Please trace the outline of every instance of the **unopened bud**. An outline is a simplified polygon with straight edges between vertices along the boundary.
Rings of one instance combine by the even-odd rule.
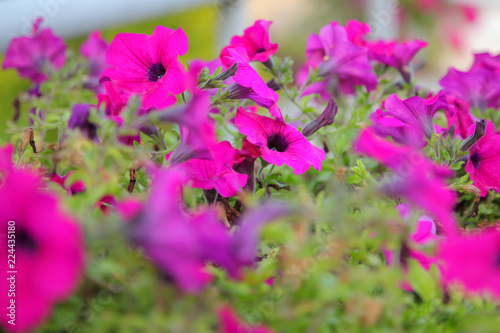
[[[486,131],[486,120],[482,119],[480,121],[476,121],[476,124],[474,134],[469,137],[465,139],[460,148],[460,150],[464,152],[469,150],[474,144],[485,135]]]
[[[338,111],[338,106],[333,100],[329,100],[328,104],[323,112],[319,117],[312,121],[304,127],[303,132],[302,130],[303,135],[307,137],[310,136],[316,132],[321,128],[332,124]]]

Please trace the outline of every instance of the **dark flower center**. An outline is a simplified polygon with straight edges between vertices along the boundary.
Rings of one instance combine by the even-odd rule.
[[[477,153],[476,153],[472,155],[471,154],[470,159],[474,167],[474,169],[478,169],[480,165],[480,161],[481,159],[479,154]]]
[[[265,52],[265,49],[263,48],[258,48],[256,51],[256,53],[260,53]]]
[[[18,246],[26,251],[26,252],[33,253],[36,251],[37,247],[35,241],[31,235],[23,229],[20,229],[20,230],[16,232],[16,246]]]
[[[274,151],[283,152],[287,151],[289,147],[289,143],[287,139],[287,138],[280,134],[276,133],[270,135],[267,139],[267,144],[268,148]]]
[[[147,76],[148,80],[152,82],[156,82],[164,76],[166,72],[166,70],[162,64],[160,63],[156,63],[151,65],[146,76]]]

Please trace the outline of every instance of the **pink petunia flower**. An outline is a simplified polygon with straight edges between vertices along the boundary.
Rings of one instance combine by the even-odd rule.
[[[273,333],[273,331],[263,326],[251,327],[243,322],[238,318],[233,309],[228,306],[224,306],[218,313],[220,324],[220,333]]]
[[[456,232],[456,224],[452,216],[453,209],[456,203],[456,195],[452,190],[448,189],[444,179],[452,177],[453,171],[449,169],[435,164],[411,146],[398,146],[376,136],[372,130],[368,128],[362,131],[354,144],[355,151],[375,159],[390,168],[394,174],[382,189],[387,193],[392,196],[405,198],[409,202],[432,215],[443,227],[445,233]]]
[[[279,98],[278,94],[272,89],[268,87],[266,83],[260,76],[251,66],[249,63],[249,59],[244,48],[239,47],[235,49],[231,48],[227,48],[228,56],[226,57],[229,66],[235,63],[239,64],[235,75],[231,78],[234,80],[235,84],[228,88],[229,92],[228,98],[233,99],[251,99],[257,104],[268,109],[272,116],[277,119],[282,120],[283,118],[281,111],[277,105]]]
[[[480,189],[481,192],[481,196],[486,196],[490,188],[500,193],[500,134],[495,134],[494,124],[488,120],[486,126],[486,132],[476,143],[470,150],[469,159],[466,165],[465,169],[469,174],[474,186]],[[472,125],[469,129],[469,136],[473,134],[477,125]]]
[[[369,62],[367,48],[356,45],[348,39],[346,29],[335,22],[331,22],[330,24],[322,28],[319,35],[313,34],[308,38],[306,53],[306,57],[310,66],[318,69],[320,75],[327,78],[333,78],[337,80],[340,90],[346,94],[353,94],[355,91],[355,86],[361,85],[365,86],[368,91],[374,90],[378,83],[372,67]]]
[[[259,20],[254,23],[254,25],[246,29],[243,36],[235,36],[231,38],[230,45],[226,48],[234,48],[241,47],[245,49],[250,61],[257,61],[264,62],[268,61],[269,57],[277,52],[278,44],[274,44],[270,42],[269,29],[272,21]],[[221,60],[224,62],[228,61],[224,57],[224,49],[221,53]]]
[[[405,144],[409,144],[417,148],[421,148],[427,144],[426,139],[430,139],[434,130],[433,118],[437,111],[443,110],[451,116],[453,112],[449,105],[446,96],[440,92],[433,97],[425,100],[418,96],[402,100],[395,94],[388,97],[384,104],[386,111],[378,110],[370,117],[373,123],[373,129],[379,136],[390,136],[397,142]]]
[[[0,202],[5,203],[0,211],[0,219],[5,236],[0,238],[0,244],[6,251],[15,239],[15,268],[8,266],[7,259],[0,264],[0,268],[7,274],[0,283],[2,290],[6,291],[0,298],[2,308],[6,309],[0,321],[5,330],[17,332],[23,332],[32,331],[38,325],[47,320],[55,303],[68,298],[75,289],[83,273],[84,259],[84,253],[82,236],[77,223],[62,212],[58,201],[51,193],[41,189],[43,185],[41,178],[32,172],[24,170],[3,170],[3,178],[0,190]],[[7,296],[11,283],[15,283],[15,327],[7,322],[13,319],[8,310],[13,298]],[[15,274],[15,281],[7,279]],[[7,273],[14,270],[18,273]]]
[[[200,188],[206,190],[215,189],[222,197],[229,197],[237,195],[246,184],[248,176],[236,172],[225,164],[212,160],[194,159],[190,159],[182,165],[185,169],[189,179],[191,180],[191,186],[195,188]]]
[[[363,23],[355,20],[349,20],[345,27],[349,41],[350,41],[356,45],[361,46],[365,46],[368,44],[365,40],[366,35],[370,33],[371,31],[370,27],[367,23]]]
[[[88,70],[90,78],[86,85],[97,92],[103,92],[103,87],[99,83],[99,79],[104,71],[108,66],[106,59],[106,52],[108,48],[108,42],[102,38],[100,31],[93,31],[89,36],[87,40],[82,44],[79,51],[81,56],[88,59]]]
[[[325,151],[314,146],[295,128],[283,122],[259,115],[246,112],[240,107],[236,113],[235,124],[241,133],[247,136],[249,142],[259,147],[262,154],[262,158],[269,163],[279,166],[285,164],[293,169],[295,174],[301,174],[307,171],[311,165],[316,169],[320,171],[322,162],[325,158]]]
[[[500,231],[496,230],[487,230],[475,235],[457,235],[452,237],[448,237],[440,244],[437,256],[442,264],[442,275],[445,285],[457,283],[463,286],[465,290],[471,293],[491,294],[496,298],[500,298]]]
[[[5,54],[5,58],[2,65],[3,69],[13,68],[17,70],[21,78],[28,78],[34,83],[39,83],[47,80],[47,76],[54,70],[60,69],[64,64],[66,59],[65,54],[66,46],[62,38],[55,36],[50,28],[39,30],[39,26],[42,20],[37,18],[33,25],[33,31],[31,36],[23,36],[12,39]]]
[[[470,126],[474,124],[474,119],[469,110],[470,109],[469,104],[465,101],[459,99],[452,95],[446,95],[447,99],[451,109],[453,111],[453,115],[446,113],[448,127],[447,132],[451,126],[455,126],[455,134],[459,136],[462,139],[466,139],[468,136],[468,130]]]
[[[453,94],[458,98],[467,101],[471,107],[476,107],[483,112],[487,107],[498,108],[500,105],[500,77],[497,72],[498,68],[493,65],[492,60],[486,60],[485,54],[475,55],[475,62],[469,71],[465,72],[459,71],[451,67],[447,73],[439,82],[447,94]]]
[[[102,75],[100,82],[111,80],[119,88],[128,93],[137,93],[142,95],[142,106],[147,109],[153,107],[160,109],[173,105],[176,101],[175,95],[182,93],[186,88],[186,78],[185,69],[178,60],[178,56],[186,54],[188,47],[188,40],[183,30],[179,29],[175,31],[158,25],[152,35],[125,33],[118,34],[113,40],[106,53],[106,60],[111,67],[106,69]]]
[[[394,68],[398,70],[406,82],[410,84],[412,77],[410,67],[410,62],[419,51],[427,46],[428,42],[417,40],[400,43],[396,41],[379,41],[368,43],[368,48],[370,49],[369,56],[370,59]]]

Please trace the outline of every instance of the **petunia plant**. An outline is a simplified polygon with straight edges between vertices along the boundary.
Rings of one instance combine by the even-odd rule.
[[[442,332],[463,331],[496,332],[500,301],[500,216],[499,95],[499,55],[477,54],[469,72],[451,68],[440,81],[441,91],[419,86],[419,67],[415,65],[428,43],[420,40],[373,40],[369,24],[351,20],[345,25],[329,22],[302,42],[305,60],[296,66],[291,58],[278,56],[278,42],[270,34],[271,21],[259,20],[235,37],[212,60],[182,59],[192,45],[181,27],[157,27],[149,34],[120,33],[109,42],[93,31],[77,52],[68,51],[62,39],[36,21],[31,35],[12,39],[1,67],[15,70],[33,85],[17,97],[18,113],[9,124],[10,139],[0,145],[0,213],[3,280],[0,299],[4,310],[0,324],[7,332],[208,332],[231,333],[391,331]]]

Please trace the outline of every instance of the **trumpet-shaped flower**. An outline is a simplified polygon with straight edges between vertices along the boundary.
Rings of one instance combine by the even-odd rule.
[[[230,42],[229,48],[241,47],[245,49],[250,61],[255,61],[266,62],[270,56],[276,53],[278,48],[278,44],[274,44],[270,42],[269,29],[272,21],[259,20],[254,23],[254,25],[246,29],[243,36],[233,36]],[[224,52],[220,53],[223,57]]]
[[[311,165],[316,169],[320,171],[322,162],[325,158],[325,151],[314,146],[295,128],[283,122],[259,115],[246,112],[241,108],[239,108],[235,120],[235,124],[241,133],[247,136],[247,140],[251,143],[259,147],[262,154],[262,158],[269,163],[279,166],[285,164],[293,169],[296,174],[301,174],[307,171]]]
[[[186,88],[186,78],[185,69],[178,60],[178,56],[186,54],[188,47],[188,41],[183,29],[173,30],[158,25],[151,36],[143,34],[121,33],[114,38],[106,53],[106,60],[111,67],[106,69],[102,75],[101,82],[110,80],[126,92],[142,94],[142,106],[147,109],[153,107],[160,109],[173,105],[176,101],[175,95],[182,93]]]
[[[86,84],[89,88],[93,89],[98,92],[102,92],[104,90],[102,86],[103,85],[99,85],[99,79],[104,71],[108,66],[106,59],[106,53],[108,46],[108,42],[101,37],[100,31],[95,31],[90,34],[88,38],[81,46],[79,51],[81,56],[87,58],[88,62],[88,71],[90,78]]]
[[[31,331],[39,324],[48,318],[54,304],[67,298],[74,291],[83,272],[84,260],[84,253],[81,233],[75,221],[62,212],[57,200],[51,193],[41,189],[43,185],[41,178],[37,175],[29,171],[12,169],[5,174],[0,187],[0,202],[7,203],[0,211],[0,219],[5,235],[0,238],[0,244],[6,251],[10,248],[15,250],[15,269],[9,268],[7,260],[3,261],[0,266],[7,275],[1,280],[0,285],[6,292],[0,298],[1,306],[7,311],[1,317],[0,322],[5,330],[24,332]],[[12,297],[8,297],[7,291],[11,288],[15,284],[15,326],[9,324],[8,308],[11,304]],[[18,271],[9,274],[8,271]]]
[[[486,131],[483,137],[482,136],[470,150],[469,159],[466,165],[465,169],[469,174],[474,186],[480,189],[481,193],[481,196],[486,196],[490,188],[500,193],[500,135],[495,133],[494,124],[487,120]],[[474,133],[476,124],[469,128],[469,136]]]

